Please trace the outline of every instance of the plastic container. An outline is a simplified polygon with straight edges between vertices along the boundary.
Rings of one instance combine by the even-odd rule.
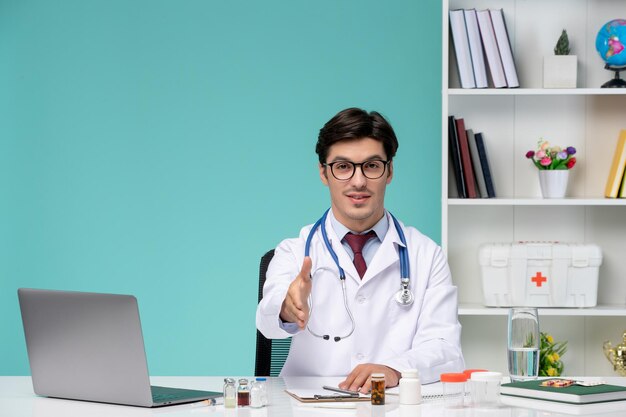
[[[371,405],[385,405],[385,378],[383,373],[371,373]]]
[[[440,378],[443,388],[444,403],[447,408],[462,408],[464,405],[465,388],[467,377],[464,373],[445,373],[440,375]]]
[[[471,399],[473,407],[486,407],[484,408],[498,407],[500,403],[500,390],[502,378],[502,374],[499,372],[475,372],[471,374],[470,387]]]
[[[399,382],[399,404],[412,405],[420,404],[422,400],[421,391],[421,383],[419,377],[419,371],[416,369],[410,369],[402,372],[400,381]]]

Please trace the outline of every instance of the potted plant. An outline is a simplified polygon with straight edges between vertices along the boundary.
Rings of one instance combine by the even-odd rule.
[[[542,138],[538,142],[538,146],[537,151],[529,150],[525,155],[536,167],[539,171],[539,180],[543,198],[561,198],[565,197],[568,182],[569,170],[575,166],[576,162],[576,149],[571,146],[564,148],[551,144]]]
[[[543,76],[543,84],[544,88],[576,88],[577,80],[577,55],[570,55],[570,48],[569,39],[566,31],[564,28],[561,34],[554,49],[554,55],[544,57]]]

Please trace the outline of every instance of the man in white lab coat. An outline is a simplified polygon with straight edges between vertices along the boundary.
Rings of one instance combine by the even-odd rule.
[[[403,369],[418,368],[422,383],[435,382],[443,372],[461,372],[465,366],[460,345],[461,328],[457,315],[457,291],[452,282],[448,265],[440,247],[415,228],[396,223],[384,206],[385,189],[393,177],[393,158],[399,145],[391,125],[379,113],[350,108],[340,112],[324,125],[319,134],[316,150],[319,157],[319,176],[330,192],[331,208],[321,225],[303,227],[298,238],[287,239],[280,243],[269,266],[262,299],[258,307],[256,317],[257,328],[268,338],[293,337],[289,355],[281,372],[281,376],[347,376],[338,386],[345,389],[369,391],[371,373],[384,373],[388,388],[397,385]],[[405,238],[410,272],[408,288],[415,300],[406,306],[395,298],[401,287],[401,261],[402,233]],[[309,256],[305,256],[305,246],[312,229]],[[339,265],[345,272],[345,282],[339,280]],[[362,248],[353,244],[353,240],[366,241]],[[326,231],[328,246],[324,240],[321,229]],[[333,260],[328,244],[338,259]],[[369,236],[355,239],[352,234]]]

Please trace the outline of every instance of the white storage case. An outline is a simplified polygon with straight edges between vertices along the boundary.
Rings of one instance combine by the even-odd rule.
[[[479,251],[479,262],[481,267],[484,301],[485,306],[499,307],[520,306],[545,307],[595,307],[597,302],[598,271],[602,261],[601,249],[597,245],[589,244],[572,244],[552,242],[519,242],[515,243],[497,243],[482,245]]]

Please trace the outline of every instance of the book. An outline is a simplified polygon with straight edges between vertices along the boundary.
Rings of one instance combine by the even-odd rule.
[[[472,65],[468,36],[465,21],[464,12],[461,8],[457,10],[450,10],[449,14],[450,20],[450,25],[459,75],[462,88],[474,88],[476,87]]]
[[[620,133],[614,154],[605,189],[605,197],[612,198],[616,198],[620,188],[626,167],[626,130],[621,130]]]
[[[480,33],[484,48],[484,52],[487,60],[489,71],[493,86],[496,88],[500,88],[507,87],[506,79],[496,40],[494,31],[489,10],[477,11],[477,17],[479,25]]]
[[[511,88],[519,87],[519,83],[511,46],[504,18],[503,9],[491,9],[490,13],[495,35],[508,87]]]
[[[449,116],[448,121],[449,150],[450,157],[452,161],[452,165],[454,173],[459,198],[467,198],[467,194],[465,188],[462,167],[461,156],[458,144],[458,140],[456,132],[456,124],[454,116]]]
[[[475,137],[475,135],[472,129],[468,129],[466,132],[468,141],[474,174],[478,188],[479,192],[481,198],[488,198],[488,193],[486,187],[484,175],[481,164],[481,160],[479,155]]]
[[[462,164],[462,169],[465,187],[468,198],[477,198],[476,188],[476,184],[472,166],[470,152],[464,123],[464,119],[460,118],[456,120],[456,128]]]
[[[501,394],[522,397],[553,401],[576,404],[586,404],[602,402],[626,400],[626,387],[606,384],[589,386],[573,385],[565,387],[543,386],[541,384],[544,380],[530,380],[532,381],[515,382],[502,384],[501,389]]]
[[[492,176],[490,168],[489,160],[486,147],[482,133],[477,133],[474,135],[478,152],[481,162],[481,166],[483,173],[488,198],[495,198],[496,194]]]
[[[488,82],[484,56],[478,23],[476,11],[475,9],[470,9],[468,10],[464,10],[464,14],[469,44],[470,53],[475,83],[477,88],[488,88]]]
[[[626,198],[626,168],[624,172],[620,189],[618,196],[620,198]]]

